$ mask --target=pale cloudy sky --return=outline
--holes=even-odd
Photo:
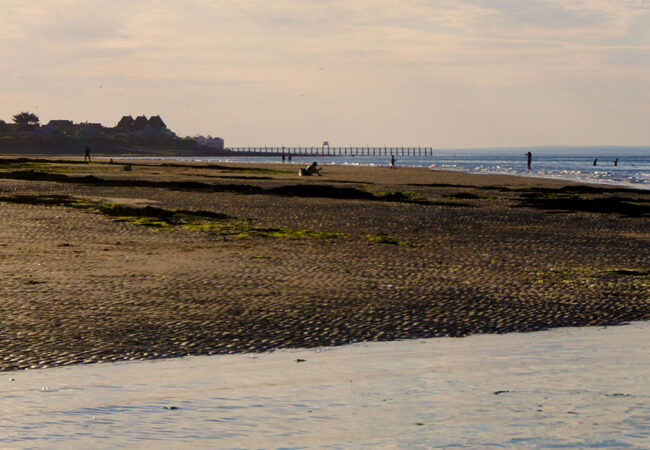
[[[650,145],[650,0],[639,0],[83,0],[30,1],[0,0],[0,118],[9,121],[14,113],[26,110],[36,112],[45,123],[51,119],[98,122],[113,126],[122,115],[159,114],[178,135],[210,134],[225,137],[227,145],[317,145],[328,139],[332,145],[422,145],[437,147],[473,147],[535,145]]]

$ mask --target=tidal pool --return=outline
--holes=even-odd
[[[86,365],[0,373],[0,448],[105,448],[109,447],[164,448],[194,447],[215,448],[377,448],[487,447],[580,448],[649,448],[650,440],[650,321],[613,327],[568,328],[539,332],[355,344],[341,347],[119,363]]]

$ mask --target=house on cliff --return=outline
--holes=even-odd
[[[166,125],[160,116],[158,115],[148,118],[144,115],[137,116],[135,119],[131,115],[127,116],[123,116],[118,123],[112,130],[117,133],[134,135],[142,137],[147,137],[166,136],[171,137],[175,135]]]
[[[24,143],[34,139],[38,140],[39,144],[46,145],[50,142],[56,142],[56,145],[78,145],[73,141],[80,141],[84,144],[90,142],[101,143],[102,145],[127,148],[134,145],[141,147],[149,145],[159,148],[192,149],[201,148],[213,150],[224,150],[224,139],[208,137],[181,138],[168,128],[160,115],[155,115],[148,118],[144,114],[134,117],[130,115],[123,116],[114,127],[106,127],[99,123],[91,123],[87,122],[75,123],[71,120],[51,120],[45,125],[38,124],[38,116],[30,113],[21,113],[20,124],[14,115],[14,123],[10,123],[0,120],[0,136],[5,144],[11,140]]]
[[[219,137],[215,137],[209,136],[206,137],[202,136],[195,136],[194,139],[199,147],[211,149],[219,151],[224,150],[225,144],[224,139]]]
[[[74,127],[73,121],[69,120],[50,120],[44,127],[59,131],[63,133],[67,133],[71,132]]]

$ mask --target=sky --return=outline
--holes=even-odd
[[[123,115],[159,115],[178,136],[208,135],[224,137],[227,146],[320,145],[325,139],[332,145],[408,145],[453,148],[555,145],[650,145],[650,0],[137,0],[31,0],[0,0],[0,119],[10,122],[13,115],[24,110],[36,113],[43,123],[53,119],[96,122],[113,127]]]

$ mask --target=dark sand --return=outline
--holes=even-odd
[[[283,347],[329,346],[361,341],[539,330],[559,326],[604,325],[650,319],[650,192],[575,184],[553,180],[467,174],[420,169],[325,166],[322,177],[297,177],[298,165],[227,164],[217,165],[134,162],[129,172],[122,163],[0,159],[0,371],[90,362],[267,350]]]

